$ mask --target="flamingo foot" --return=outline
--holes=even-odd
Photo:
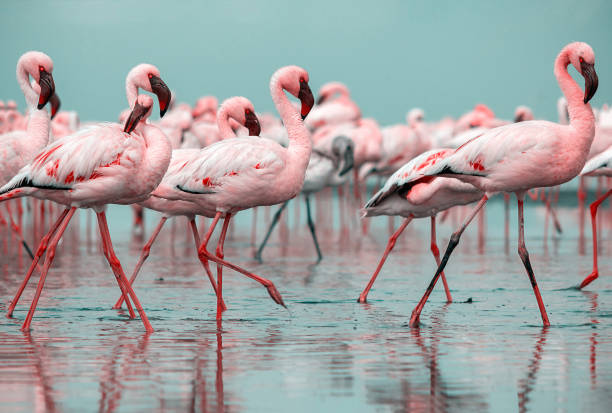
[[[270,296],[274,301],[276,303],[284,307],[285,308],[287,308],[283,300],[281,295],[277,289],[276,288],[274,284],[269,284],[271,285],[266,286],[268,292]]]
[[[581,289],[582,289],[588,285],[593,281],[598,278],[598,271],[596,270],[594,270],[591,274],[586,277],[581,283],[578,288]]]

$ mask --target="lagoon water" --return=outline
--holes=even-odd
[[[571,290],[590,270],[590,242],[579,243],[573,191],[562,196],[559,214],[564,233],[543,238],[545,208],[530,202],[526,211],[527,243],[552,326],[544,330],[528,280],[516,252],[516,206],[511,207],[511,234],[507,250],[503,232],[503,201],[496,197],[487,208],[487,232],[485,242],[479,245],[476,225],[468,229],[446,270],[455,303],[446,304],[442,289],[436,288],[422,315],[422,328],[412,330],[407,324],[411,312],[436,269],[429,248],[429,220],[417,220],[405,231],[371,291],[368,304],[357,304],[356,299],[380,259],[388,234],[387,218],[372,219],[368,235],[363,237],[354,220],[347,229],[318,227],[325,259],[317,265],[301,208],[301,225],[294,224],[295,205],[291,206],[288,227],[273,236],[262,265],[252,260],[251,212],[240,213],[225,248],[226,258],[272,280],[283,294],[288,310],[274,304],[260,285],[232,271],[224,271],[224,295],[228,308],[220,325],[215,322],[215,298],[187,238],[185,222],[179,220],[163,230],[137,282],[137,292],[156,331],[146,335],[139,319],[129,320],[126,312],[110,309],[119,292],[110,271],[94,240],[87,242],[87,220],[85,211],[59,248],[29,333],[19,331],[35,287],[30,284],[12,319],[0,317],[0,410],[10,412],[271,411],[384,411],[610,411],[612,378],[612,263],[609,225],[602,233],[600,264],[602,276],[585,291]],[[130,233],[131,210],[126,207],[110,207],[109,215],[116,250],[128,275],[133,269],[143,241]],[[11,244],[1,261],[0,311],[4,311],[26,269]],[[438,243],[443,251],[456,218],[450,217],[438,227]],[[158,218],[152,213],[147,213],[147,236]],[[260,209],[258,235],[261,239],[266,213]]]

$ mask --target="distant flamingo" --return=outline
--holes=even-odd
[[[410,161],[391,176],[381,190],[377,192],[364,208],[365,217],[385,215],[392,216],[401,216],[405,218],[398,230],[391,236],[379,264],[366,287],[359,297],[358,302],[365,303],[369,292],[388,256],[402,232],[414,218],[431,217],[431,250],[438,266],[440,262],[439,251],[436,242],[435,217],[437,213],[457,205],[465,205],[479,200],[483,194],[480,190],[470,184],[451,178],[438,177],[434,178],[425,177],[420,180],[406,182],[406,178],[412,176],[421,169],[430,165],[432,161],[438,160],[450,155],[455,151],[451,149],[439,149],[425,152]],[[453,302],[443,271],[442,278],[448,302]]]
[[[148,258],[151,248],[167,219],[176,216],[186,216],[189,220],[197,250],[200,243],[199,236],[195,222],[195,214],[213,218],[217,212],[213,209],[202,209],[195,203],[182,200],[169,200],[155,196],[155,190],[150,197],[139,205],[158,211],[163,214],[148,242],[144,246],[139,259],[135,267],[129,282],[133,284],[144,262]],[[229,125],[229,118],[235,119],[241,124],[247,127],[251,136],[258,136],[260,132],[259,123],[252,104],[249,100],[243,97],[234,97],[226,100],[220,108],[217,120],[223,138],[228,139],[235,135]],[[162,181],[162,185],[166,182],[173,180],[173,175],[181,172],[184,165],[192,159],[199,155],[200,150],[192,149],[179,149],[173,151],[169,167]],[[204,266],[216,294],[216,284],[208,265],[208,261],[202,261]],[[121,296],[116,303],[113,308],[120,308],[123,302],[123,296]],[[181,197],[183,192],[175,188],[175,196]]]
[[[586,161],[595,130],[595,118],[588,102],[594,95],[598,85],[598,79],[594,68],[595,54],[587,43],[576,42],[565,46],[555,60],[554,73],[561,89],[567,100],[571,119],[569,126],[543,121],[520,122],[490,130],[456,150],[454,154],[438,160],[434,160],[411,180],[437,175],[453,177],[474,185],[485,193],[478,205],[468,216],[459,230],[453,233],[441,263],[424,295],[413,312],[410,321],[410,326],[418,326],[420,313],[433,288],[466,227],[491,196],[498,192],[515,192],[518,203],[519,239],[518,252],[528,274],[545,326],[550,324],[530,262],[524,239],[523,203],[525,192],[532,188],[554,186],[568,181],[580,173]],[[585,79],[585,94],[570,76],[567,68],[570,63]]]
[[[581,289],[587,286],[599,276],[598,265],[597,261],[598,251],[597,222],[596,217],[598,208],[612,193],[612,189],[610,189],[590,205],[593,245],[593,271],[580,283],[579,288]],[[587,176],[612,177],[612,146],[594,157],[586,163],[581,173],[581,176]]]
[[[336,136],[331,143],[331,148],[326,151],[314,149],[311,155],[307,169],[302,190],[306,204],[307,218],[308,225],[315,247],[319,263],[323,258],[316,235],[315,225],[312,217],[310,203],[310,196],[326,187],[335,187],[346,182],[346,175],[353,166],[353,151],[354,143],[348,138],[344,136]],[[279,208],[275,214],[264,238],[254,257],[260,262],[262,262],[262,253],[273,230],[278,222],[283,211],[286,207],[289,201],[285,201]]]
[[[217,262],[217,320],[222,318],[222,265],[238,271],[264,285],[275,302],[284,306],[282,298],[273,283],[224,260],[223,245],[232,215],[242,210],[264,205],[273,205],[282,203],[296,196],[301,190],[312,147],[310,135],[303,122],[315,102],[308,84],[309,76],[305,70],[296,66],[286,66],[276,71],[270,81],[270,90],[275,104],[287,129],[290,141],[288,148],[284,148],[272,140],[241,138],[226,139],[201,150],[200,155],[185,164],[181,174],[176,174],[171,180],[154,191],[156,195],[170,199],[180,199],[195,202],[202,208],[215,210],[216,214],[199,249],[200,258]],[[208,242],[218,222],[223,216],[224,221],[215,256],[207,251]],[[285,94],[286,90],[301,101],[300,112],[293,106]],[[185,192],[180,198],[174,194],[175,187]]]
[[[361,111],[355,102],[351,99],[349,90],[347,86],[339,82],[330,82],[323,85],[319,90],[319,97],[316,105],[305,122],[308,127],[313,129],[326,125],[357,122],[361,117]]]
[[[8,310],[10,316],[38,261],[49,245],[36,293],[22,329],[28,330],[50,266],[54,258],[55,249],[77,208],[93,208],[96,212],[105,255],[112,269],[124,297],[129,293],[148,332],[153,330],[141,305],[126,277],[113,249],[103,207],[108,203],[129,204],[144,200],[160,182],[169,164],[171,153],[170,142],[157,127],[145,123],[152,110],[152,99],[145,95],[138,96],[138,88],[156,93],[160,102],[160,115],[165,114],[171,95],[169,89],[160,78],[159,71],[154,65],[141,64],[131,70],[126,79],[126,95],[133,110],[124,127],[117,124],[99,124],[58,140],[44,149],[7,184],[0,188],[0,200],[26,196],[52,200],[67,207],[41,242],[31,266]],[[134,312],[128,303],[129,316],[134,317]]]

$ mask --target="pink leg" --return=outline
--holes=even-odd
[[[163,226],[167,220],[167,216],[162,216],[158,224],[147,243],[143,248],[142,252],[129,281],[130,285],[133,284],[144,262],[148,257],[150,253],[150,250],[155,240],[159,234]],[[120,309],[124,300],[123,294],[117,301],[113,307],[113,309]]]
[[[216,292],[217,296],[217,310],[216,319],[221,321],[222,317],[222,313],[224,310],[222,294],[222,265],[217,264],[217,288]],[[217,247],[216,252],[216,256],[223,260],[224,255],[223,248],[225,239],[231,216],[229,212],[225,217]]]
[[[279,305],[285,306],[280,294],[272,282],[247,271],[238,266],[219,258],[207,251],[206,247],[207,245],[213,230],[221,216],[221,212],[218,211],[209,229],[207,236],[199,248],[198,255],[201,261],[205,259],[212,261],[218,264],[221,264],[254,280],[265,286],[272,299]]]
[[[598,277],[598,264],[597,260],[598,252],[597,225],[596,217],[597,215],[597,210],[601,203],[603,203],[612,193],[612,188],[590,206],[591,216],[592,231],[593,241],[593,269],[592,273],[587,276],[582,282],[579,287],[581,289],[585,287]]]
[[[217,292],[217,287],[211,271],[207,260],[203,260],[202,263],[204,267],[207,274],[208,278],[215,293],[216,296]],[[190,224],[192,231],[195,244],[196,250],[197,251],[200,245],[200,241],[198,232],[195,220],[195,218],[190,219]],[[224,312],[227,308],[223,300],[222,303],[223,310]]]
[[[139,300],[124,273],[120,263],[114,252],[104,211],[97,213],[98,220],[103,242],[106,246],[107,252],[106,256],[116,276],[121,288],[121,283],[124,289],[126,289],[130,296],[139,314],[147,332],[152,332],[154,331],[143,309]],[[126,298],[126,305],[129,301]]]
[[[20,297],[28,283],[30,278],[40,259],[45,252],[51,238],[54,235],[65,218],[70,211],[70,207],[63,211],[50,230],[41,240],[29,269],[14,297],[7,311],[7,317],[12,317],[14,309],[18,303]]]
[[[430,217],[431,223],[431,242],[430,247],[433,255],[438,266],[440,265],[440,256],[439,251],[436,240],[436,215]],[[447,282],[444,272],[442,270],[441,276],[447,299],[447,303],[452,303],[452,298]]]
[[[418,327],[419,323],[420,314],[428,298],[433,290],[438,279],[445,267],[452,252],[457,245],[463,232],[473,219],[486,203],[488,199],[487,195],[484,195],[477,205],[466,218],[459,230],[453,233],[441,262],[432,280],[427,288],[425,293],[413,311],[409,323],[410,327]]]
[[[411,217],[405,218],[401,225],[389,239],[386,248],[382,257],[374,273],[363,291],[358,298],[357,302],[362,303],[367,303],[367,296],[376,279],[386,260],[388,255],[394,247],[398,238],[413,218],[411,215]]]
[[[539,290],[529,258],[528,252],[525,245],[524,236],[523,198],[524,195],[517,194],[518,206],[519,232],[519,239],[518,252],[528,274],[534,293],[536,297],[541,314],[544,326],[548,326],[550,325],[546,311]]]
[[[579,179],[578,199],[579,203],[579,245],[584,245],[584,226],[585,206],[586,196],[587,198],[585,177],[581,176]]]
[[[36,292],[31,304],[29,311],[23,324],[21,330],[24,331],[28,331],[39,299],[43,288],[46,276],[55,256],[55,252],[57,245],[76,210],[74,207],[69,209],[53,237],[49,245],[49,249],[46,255],[42,272],[38,283]]]
[[[506,245],[509,241],[509,206],[510,196],[507,192],[503,194],[504,200],[504,208],[505,206],[504,213],[505,213],[504,218],[505,224],[504,229],[504,233]]]

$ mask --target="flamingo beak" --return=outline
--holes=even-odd
[[[301,114],[302,120],[304,120],[314,105],[314,97],[310,88],[307,82],[303,81],[304,82],[300,82],[300,89],[298,95],[299,100],[301,101]]]
[[[515,124],[516,123],[524,121],[524,115],[523,113],[519,113],[519,115],[518,113],[514,119]]]
[[[245,125],[244,125],[249,131],[249,136],[259,136],[261,132],[261,127],[259,121],[257,117],[253,112],[249,110],[250,111],[245,111]]]
[[[44,107],[54,93],[55,89],[54,81],[52,75],[48,72],[44,70],[40,70],[40,75],[39,82],[40,90],[39,100],[37,108],[40,110]]]
[[[157,95],[160,107],[160,117],[163,117],[167,110],[169,106],[171,99],[171,91],[167,86],[162,79],[156,76],[150,76],[150,83],[152,91]]]
[[[316,102],[317,105],[321,105],[326,99],[326,96],[324,95],[320,95]]]
[[[136,127],[140,121],[147,113],[151,107],[146,107],[141,105],[136,101],[134,108],[130,114],[128,118],[124,127],[124,132],[131,133]]]
[[[342,168],[339,173],[340,176],[342,176],[349,172],[354,166],[354,151],[352,146],[348,146],[345,151],[344,154],[344,164]]]
[[[59,110],[60,106],[61,106],[61,102],[56,92],[50,98],[49,100],[51,105],[51,119],[53,119]]]
[[[596,72],[594,68],[594,64],[590,64],[583,61],[581,64],[581,68],[582,74],[585,80],[585,86],[584,103],[587,104],[591,99],[594,95],[598,87],[598,77]]]

